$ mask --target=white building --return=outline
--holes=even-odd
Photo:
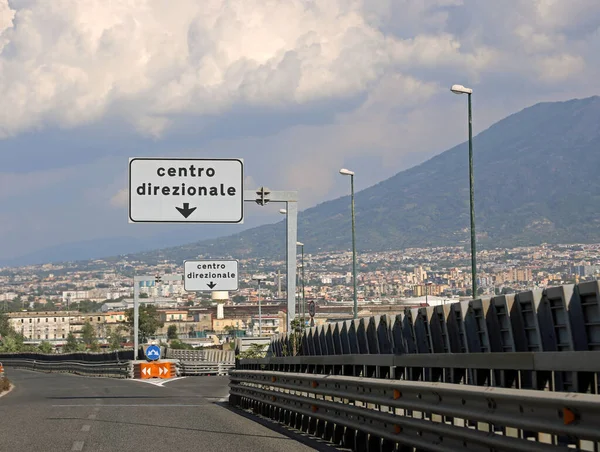
[[[8,292],[6,293],[0,294],[0,301],[11,301],[18,296],[18,294],[13,292]]]
[[[62,294],[62,300],[63,302],[67,302],[67,300],[71,302],[78,302],[87,299],[89,299],[91,295],[90,295],[89,291],[63,291]]]

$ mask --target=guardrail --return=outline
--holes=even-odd
[[[235,363],[235,354],[233,350],[191,350],[167,349],[166,353],[166,357],[170,359],[178,359],[186,362],[201,361],[215,363],[219,362],[226,363]]]
[[[48,372],[72,373],[81,375],[118,378],[133,378],[133,365],[131,361],[115,362],[100,362],[64,361],[43,361],[32,359],[5,359],[4,357],[3,362],[5,366],[9,367],[37,371]]]
[[[178,366],[180,374],[184,376],[220,375],[227,375],[231,369],[235,368],[235,364],[231,363],[224,363],[218,362],[214,363],[204,362],[196,362],[180,361]]]
[[[548,451],[567,450],[568,444],[582,450],[597,450],[600,445],[600,396],[595,395],[470,386],[445,383],[417,382],[331,375],[312,375],[303,373],[243,370],[233,370],[230,376],[230,403],[246,409],[251,408],[258,413],[353,450],[395,450],[406,446],[423,450],[443,451],[472,450]]]
[[[529,389],[600,394],[600,351],[583,351],[581,352],[540,352],[445,354],[382,355],[303,356],[239,360],[237,370],[248,370],[277,371],[329,375],[337,375],[415,381],[421,381],[523,389]]]

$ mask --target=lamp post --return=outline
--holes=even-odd
[[[471,98],[473,90],[462,85],[453,85],[450,90],[456,94],[467,94],[468,98],[468,122],[469,144],[469,173],[470,195],[470,208],[471,250],[472,284],[472,296],[474,300],[477,296],[477,286],[476,253],[476,239],[475,228],[474,205],[474,186],[473,163],[472,129],[472,113]]]
[[[305,289],[304,266],[304,244],[301,242],[297,242],[297,246],[301,246],[301,266],[302,270],[301,272],[302,300],[302,324],[304,327],[305,323],[305,304],[306,306],[305,297]]]
[[[258,287],[257,291],[258,301],[259,323],[259,337],[263,336],[262,335],[262,315],[261,306],[260,287],[260,283],[261,281],[266,279],[266,275],[253,275],[252,279],[257,281],[258,283]]]
[[[344,168],[339,171],[340,175],[350,176],[351,184],[351,208],[352,230],[352,242],[353,264],[353,293],[354,309],[353,316],[355,320],[358,316],[357,291],[356,261],[356,251],[355,228],[355,213],[354,190],[354,172]]]

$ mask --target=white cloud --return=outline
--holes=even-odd
[[[171,2],[146,0],[110,2],[102,0],[48,2],[44,0],[15,4],[14,26],[5,29],[1,37],[9,43],[1,60],[0,94],[12,108],[0,116],[0,126],[7,135],[46,122],[69,126],[96,119],[112,107],[131,119],[136,127],[153,135],[160,134],[167,124],[165,116],[183,113],[213,114],[222,112],[236,103],[259,105],[279,105],[356,94],[377,78],[390,63],[390,43],[380,31],[368,25],[360,13],[360,3],[350,0],[320,0],[310,3],[300,0],[214,0],[200,3],[190,0],[178,0],[176,9]]]
[[[110,204],[114,207],[121,208],[126,207],[128,206],[129,198],[129,190],[127,189],[120,189],[110,200]]]
[[[561,82],[567,80],[573,75],[581,73],[585,67],[585,62],[582,57],[564,54],[541,58],[538,67],[539,75],[542,80],[554,82]]]
[[[125,1],[77,0],[13,2],[11,11],[6,0],[0,0],[0,42],[5,46],[0,58],[0,95],[8,108],[0,110],[0,134],[9,135],[31,128],[50,124],[69,127],[96,120],[110,113],[122,115],[140,132],[157,138],[170,126],[174,117],[183,114],[221,114],[240,104],[278,108],[319,100],[342,98],[366,92],[390,72],[410,73],[418,69],[462,71],[475,81],[482,70],[498,69],[498,63],[514,57],[513,49],[496,48],[489,39],[478,39],[477,26],[462,35],[453,32],[449,24],[466,6],[459,0],[438,0],[426,4],[419,0],[394,1],[340,0],[178,0],[176,7],[167,0],[129,0]],[[520,20],[508,15],[507,24],[513,24],[519,39],[528,41],[529,52],[549,49],[555,38],[548,30],[555,26],[563,30],[590,13],[590,2],[577,2],[579,14],[570,12],[565,18],[555,13],[565,8],[542,1],[528,7],[521,1],[521,9],[529,15]],[[407,36],[385,30],[392,24],[385,17],[388,13],[413,33]],[[526,28],[532,18],[541,18],[542,25]],[[554,55],[544,53],[543,58],[556,58],[565,53],[563,48]],[[497,19],[493,13],[487,20]]]
[[[60,235],[62,240],[131,232],[124,213],[127,205],[127,154],[200,157],[244,157],[247,188],[297,189],[301,209],[348,192],[347,181],[336,173],[342,165],[357,170],[357,189],[369,186],[467,138],[466,99],[449,94],[449,85],[460,82],[473,88],[474,128],[475,134],[502,117],[534,103],[598,94],[600,71],[600,0],[202,0],[37,0],[0,2],[0,138],[42,128],[70,128],[108,118],[105,129],[108,161],[101,162],[102,146],[73,145],[65,131],[49,146],[26,150],[30,173],[0,173],[0,203],[11,220],[0,225],[13,231],[7,238],[15,253],[33,245],[30,238],[34,229],[41,243]],[[134,140],[123,129],[113,138],[107,125],[118,123],[154,140]],[[70,142],[48,160],[34,157],[61,145],[60,139]],[[26,166],[22,159],[4,153],[17,172]],[[50,160],[52,168],[83,161],[79,168],[44,170]],[[242,127],[231,123],[256,112],[260,114]],[[151,231],[154,225],[136,225],[135,231]],[[78,143],[85,143],[86,131],[81,130]],[[260,216],[268,209],[255,209]]]

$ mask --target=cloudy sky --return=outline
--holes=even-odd
[[[242,226],[220,227],[180,225],[167,226],[127,224],[127,168],[129,156],[232,157],[244,158],[247,188],[298,189],[301,209],[347,193],[348,181],[336,173],[341,166],[357,169],[356,186],[362,189],[466,140],[466,98],[453,95],[448,87],[457,82],[473,88],[474,128],[475,134],[505,116],[537,102],[600,95],[600,0],[0,0],[0,261],[59,244],[118,237],[155,238],[156,246],[242,230]],[[248,207],[245,226],[280,220],[276,207]]]

